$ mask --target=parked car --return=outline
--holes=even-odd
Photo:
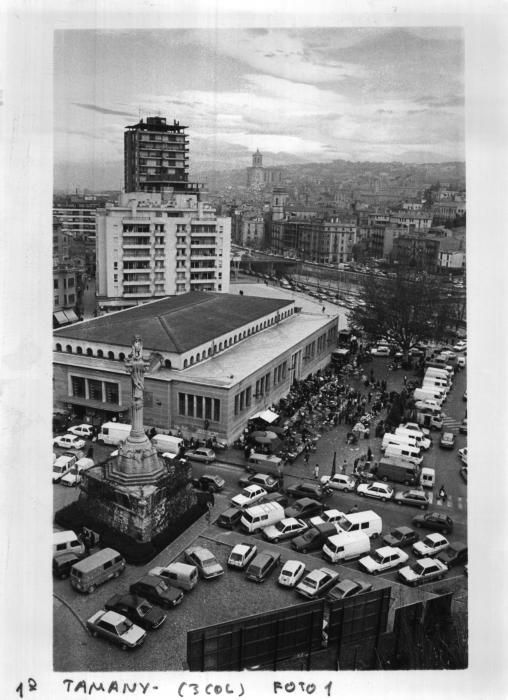
[[[335,571],[325,567],[313,570],[303,578],[301,582],[296,587],[296,592],[307,598],[314,599],[318,598],[324,595],[334,584],[338,582],[339,574]]]
[[[394,490],[391,486],[381,482],[374,482],[370,484],[361,483],[357,486],[357,493],[363,497],[369,497],[379,499],[384,502],[393,498]]]
[[[76,462],[68,472],[61,478],[60,483],[63,485],[72,487],[78,485],[82,480],[82,472],[94,466],[94,463],[92,459],[84,458],[76,461]]]
[[[304,563],[297,560],[288,560],[282,567],[278,579],[278,584],[282,586],[290,588],[296,586],[304,574],[305,570],[305,566]]]
[[[242,510],[238,508],[231,507],[219,515],[216,521],[216,524],[224,529],[233,530],[240,522],[242,514]]]
[[[243,487],[249,486],[251,484],[259,485],[268,493],[277,491],[280,485],[280,480],[268,474],[260,473],[256,473],[239,479],[239,485]]]
[[[390,546],[404,547],[417,541],[418,537],[417,533],[409,527],[401,526],[393,530],[388,534],[383,537],[383,542]]]
[[[437,559],[427,557],[427,558],[418,559],[414,565],[401,568],[398,572],[398,577],[406,584],[414,586],[443,578],[448,570],[445,564]]]
[[[246,572],[246,578],[254,581],[257,583],[263,583],[279,562],[281,557],[280,553],[266,550],[259,552],[249,565]]]
[[[146,638],[146,632],[140,627],[136,625],[123,615],[113,611],[100,610],[87,620],[87,626],[93,637],[100,636],[118,645],[123,649],[135,648],[142,645]]]
[[[225,485],[225,480],[221,477],[217,475],[207,474],[202,475],[202,476],[192,479],[192,485],[196,488],[205,491],[210,491],[217,492],[222,491]]]
[[[359,579],[343,579],[330,590],[325,596],[328,601],[331,602],[348,598],[370,591],[372,588],[372,584]]]
[[[170,608],[175,607],[183,601],[183,591],[168,585],[162,577],[147,574],[138,581],[130,585],[129,592],[146,599],[150,602],[165,608]]]
[[[400,491],[396,493],[394,499],[397,504],[402,505],[407,505],[419,507],[421,509],[426,510],[429,506],[429,499],[427,495],[423,490],[415,489],[408,489],[410,490]]]
[[[466,434],[467,436],[467,418],[464,418],[461,423],[459,427],[459,432],[462,434]]]
[[[459,542],[451,542],[448,547],[440,552],[439,553],[436,558],[447,566],[449,569],[457,565],[466,564],[468,560],[468,549],[466,544]]]
[[[325,476],[321,477],[321,484],[331,489],[343,491],[344,493],[353,492],[356,486],[356,482],[354,478],[350,475],[342,474],[335,474],[333,477]]]
[[[159,628],[167,618],[167,615],[159,608],[153,606],[145,599],[133,594],[114,594],[105,604],[105,610],[112,610],[125,616],[133,622],[143,628],[150,630]]]
[[[193,461],[204,462],[208,464],[212,462],[216,459],[216,454],[212,449],[204,447],[199,447],[194,450],[186,452],[185,455],[186,458]]]
[[[449,432],[446,432],[442,434],[439,444],[441,448],[449,449],[453,449],[455,442],[455,437],[453,433]]]
[[[468,465],[468,448],[466,447],[458,450],[458,454],[463,464],[466,466]]]
[[[293,503],[291,506],[285,509],[285,517],[308,518],[312,516],[321,514],[323,507],[321,503],[311,498],[301,498]]]
[[[86,445],[85,440],[75,435],[69,433],[62,436],[58,436],[53,439],[53,445],[63,448],[68,449],[74,449],[78,450],[82,449]]]
[[[378,357],[389,357],[390,355],[390,350],[389,346],[385,345],[379,345],[371,350],[371,354]]]
[[[223,574],[224,570],[215,557],[208,549],[198,546],[191,546],[185,550],[184,555],[186,560],[197,568],[200,575],[205,579],[215,578]]]
[[[459,471],[459,473],[462,478],[467,485],[468,478],[467,475],[468,474],[468,470],[467,466],[463,466]]]
[[[323,523],[312,527],[292,540],[291,544],[292,548],[299,552],[306,553],[310,551],[314,551],[321,548],[326,541],[328,537],[338,533],[337,526],[333,523]]]
[[[413,544],[412,550],[416,556],[425,557],[429,557],[434,556],[441,551],[449,546],[448,540],[441,533],[429,533],[424,539]]]
[[[67,428],[67,433],[75,435],[82,438],[88,439],[92,438],[94,433],[94,427],[88,424],[82,424],[80,425],[74,426]]]
[[[76,455],[69,456],[67,455],[62,455],[54,461],[52,469],[52,480],[54,484],[60,482],[63,477],[70,472],[77,462],[77,458]]]
[[[322,487],[318,484],[307,482],[299,482],[288,486],[285,490],[288,495],[297,498],[308,497],[319,501],[323,499],[326,495]]]
[[[359,559],[359,566],[369,574],[375,574],[389,570],[407,562],[410,556],[401,549],[397,547],[384,546],[375,550],[372,554]]]
[[[254,544],[245,542],[234,545],[228,558],[227,563],[229,567],[237,569],[244,569],[257,554],[257,546]]]
[[[323,511],[320,515],[309,518],[309,525],[314,526],[324,524],[338,524],[344,516],[344,513],[336,509],[330,509]]]
[[[467,348],[467,342],[462,340],[456,343],[453,347],[453,349],[457,352],[464,352]]]
[[[61,579],[65,579],[69,577],[71,569],[75,563],[76,563],[86,556],[86,554],[78,554],[74,552],[67,552],[53,557],[52,562],[52,572],[55,577]]]
[[[246,487],[238,494],[231,499],[232,505],[239,508],[246,508],[261,500],[267,493],[263,487],[253,484]]]
[[[287,508],[289,501],[288,496],[284,494],[277,491],[268,493],[263,499],[261,503],[275,502],[279,503],[283,508]]]
[[[414,516],[412,522],[414,526],[433,530],[445,534],[452,533],[454,525],[452,520],[448,515],[437,512],[432,512],[422,515]]]
[[[281,540],[289,539],[304,532],[309,526],[304,520],[295,518],[284,518],[284,519],[263,529],[262,531],[264,538],[271,542],[277,543]]]

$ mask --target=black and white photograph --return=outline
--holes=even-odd
[[[492,8],[482,36],[468,2],[430,13],[375,14],[361,4],[350,21],[325,3],[293,15],[285,2],[273,14],[265,3],[244,12],[225,3],[139,3],[128,12],[111,2],[78,10],[30,8],[24,41],[31,80],[39,50],[41,83],[32,83],[31,108],[7,122],[15,145],[24,119],[39,137],[30,149],[12,145],[5,162],[19,161],[11,182],[15,264],[3,261],[12,296],[16,285],[26,287],[4,318],[6,386],[3,408],[16,427],[4,446],[10,468],[6,506],[10,550],[19,547],[15,523],[22,514],[27,549],[6,557],[8,620],[19,632],[8,697],[123,694],[174,697],[216,694],[252,698],[261,681],[268,696],[331,697],[410,692],[416,697],[498,697],[507,672],[497,664],[490,678],[482,665],[503,655],[502,551],[507,533],[501,502],[507,481],[499,460],[506,421],[505,242],[493,217],[505,197],[495,168],[482,163],[482,153],[505,163],[500,116],[507,109],[492,80],[507,12]],[[490,36],[496,39],[484,66],[471,58]],[[15,80],[24,71],[6,66],[5,105]],[[490,138],[479,138],[489,95]],[[472,480],[468,481],[468,420],[473,462]],[[14,2],[7,26],[22,25]],[[478,179],[497,203],[481,201]],[[40,562],[43,585],[27,574]]]

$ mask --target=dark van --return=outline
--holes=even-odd
[[[52,572],[55,577],[61,579],[65,579],[69,577],[72,566],[81,560],[84,557],[73,552],[69,552],[56,556],[54,556],[52,562]]]
[[[240,509],[231,507],[219,515],[216,521],[216,524],[223,528],[227,529],[232,530],[238,525],[239,525],[242,514],[242,512]]]
[[[322,548],[328,537],[337,534],[337,528],[334,523],[323,523],[314,526],[301,535],[295,538],[291,542],[292,549],[304,553]]]
[[[266,550],[260,552],[249,565],[246,572],[246,578],[254,581],[257,583],[262,583],[267,577],[279,562],[281,557],[280,553]]]

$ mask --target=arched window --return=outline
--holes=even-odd
[[[208,356],[210,357],[212,354],[212,350],[211,346],[208,350]]]
[[[190,365],[192,366],[194,363],[194,356],[191,356],[190,359]]]
[[[97,357],[102,358],[103,358],[104,354],[102,350],[100,348],[97,352]]]
[[[235,335],[234,338],[234,343],[238,342],[237,341],[237,335]]]
[[[219,352],[222,351],[223,347],[222,342],[220,342],[219,345]]]
[[[125,359],[125,354],[121,352],[120,354],[119,352],[119,359],[120,361],[124,361]]]
[[[87,348],[86,354],[88,355],[86,356],[93,356],[93,350],[91,348]]]
[[[62,351],[62,347],[60,343],[57,343],[56,346],[56,351],[60,352]]]
[[[69,345],[67,345],[66,348],[66,352],[68,353],[72,353],[72,347]]]
[[[201,358],[201,357],[200,353],[197,353],[196,358],[196,362],[199,362]]]
[[[108,359],[114,360],[114,352],[112,351],[108,351]]]
[[[187,358],[186,360],[185,358],[183,365],[184,368],[187,368],[188,364]]]
[[[83,352],[81,347],[79,345],[76,349],[76,353],[78,354],[82,354],[82,352]]]
[[[166,368],[170,369],[172,365],[171,366],[171,361],[167,359],[166,358],[164,365],[165,363],[165,368]]]

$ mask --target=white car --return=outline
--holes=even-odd
[[[337,509],[331,509],[323,512],[321,515],[312,517],[309,520],[310,526],[315,526],[319,524],[330,523],[339,523],[345,514]]]
[[[458,454],[463,464],[466,466],[468,465],[468,457],[467,459],[468,452],[468,448],[466,447],[458,450]]]
[[[88,424],[82,424],[68,428],[68,433],[87,439],[88,438],[92,438],[93,434],[93,427]]]
[[[81,482],[82,478],[82,472],[94,465],[94,460],[87,458],[82,458],[76,462],[72,468],[61,478],[60,483],[63,485],[72,487],[77,485]]]
[[[427,557],[417,560],[414,566],[407,566],[399,569],[398,574],[399,578],[405,583],[413,586],[425,583],[429,581],[442,579],[448,570],[447,566],[437,559]]]
[[[399,426],[407,430],[411,430],[416,431],[422,433],[427,439],[430,435],[430,430],[421,426],[417,423],[411,422],[407,422]]]
[[[424,539],[413,544],[413,551],[415,555],[422,557],[431,557],[445,549],[449,546],[449,541],[440,533],[435,532],[427,535]]]
[[[247,543],[237,543],[232,549],[227,561],[228,566],[233,568],[244,569],[257,554],[257,545],[245,542]]]
[[[335,490],[340,490],[346,493],[351,491],[352,492],[355,490],[356,482],[352,476],[344,474],[336,474],[332,477],[326,475],[321,477],[321,484]]]
[[[357,489],[357,493],[361,496],[366,496],[386,501],[392,499],[395,490],[390,486],[381,482],[375,482],[371,484],[360,484]]]
[[[305,565],[301,562],[297,560],[289,560],[283,565],[278,578],[278,584],[282,586],[290,588],[296,586],[302,577],[305,571]]]
[[[464,352],[467,348],[467,342],[465,341],[458,341],[453,347],[454,350],[458,352]]]
[[[409,558],[408,554],[398,547],[384,546],[377,549],[370,555],[363,557],[359,560],[359,566],[370,574],[376,574],[391,569],[407,562]]]
[[[57,483],[73,468],[77,461],[77,457],[68,455],[62,455],[56,459],[53,465],[52,472],[52,479],[53,483]]]
[[[83,448],[86,443],[83,439],[71,434],[65,434],[65,435],[57,437],[53,439],[53,445],[63,448],[70,449],[74,449],[78,450]]]
[[[267,491],[258,485],[250,485],[242,490],[242,491],[231,499],[231,503],[238,508],[246,508],[262,499],[267,495]]]
[[[388,357],[390,354],[390,349],[388,346],[384,345],[380,345],[371,350],[371,354],[378,357]]]
[[[263,529],[262,531],[264,538],[271,542],[277,543],[281,540],[288,539],[303,533],[310,527],[307,524],[304,520],[295,518],[285,518],[280,521]]]

